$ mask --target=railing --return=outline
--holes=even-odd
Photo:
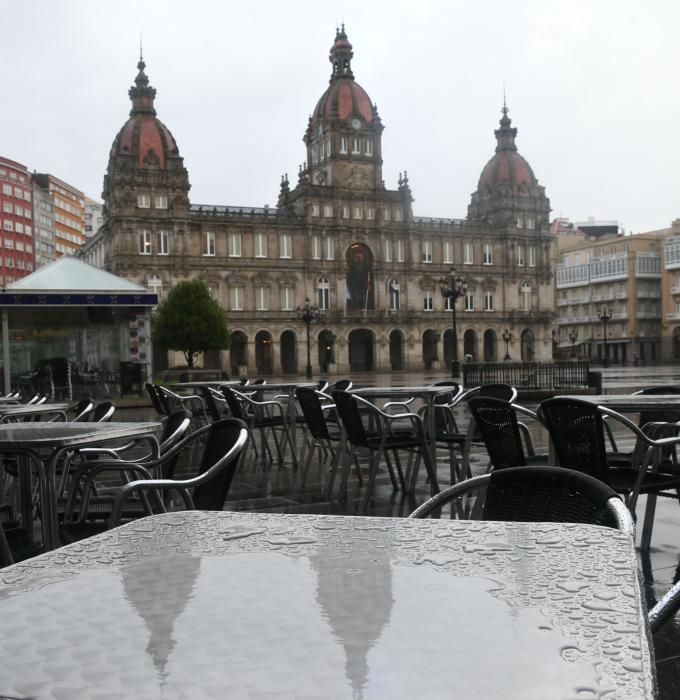
[[[470,388],[484,384],[493,383],[505,383],[514,386],[519,390],[523,389],[540,390],[567,389],[580,389],[589,387],[589,361],[568,361],[566,362],[509,362],[487,363],[467,363],[463,365],[463,380],[465,388]]]

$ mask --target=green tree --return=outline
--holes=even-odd
[[[181,282],[172,288],[166,299],[159,304],[153,318],[153,341],[164,348],[183,352],[189,368],[193,367],[197,354],[204,351],[225,349],[229,347],[229,333],[225,313],[211,294],[205,283],[198,279]]]

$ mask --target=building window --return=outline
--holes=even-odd
[[[443,241],[443,264],[453,264],[453,245],[452,241]]]
[[[157,253],[160,255],[169,255],[169,232],[165,230],[157,231]]]
[[[267,258],[267,234],[261,232],[255,234],[255,258]]]
[[[528,250],[529,266],[530,267],[535,267],[536,265],[536,247],[534,246],[529,246]]]
[[[137,204],[138,208],[150,208],[151,199],[149,194],[137,194]]]
[[[484,311],[494,311],[494,306],[493,291],[484,291]]]
[[[520,306],[521,310],[526,312],[530,311],[531,307],[531,288],[528,282],[524,281],[520,289]]]
[[[371,139],[367,138],[364,143],[365,147],[365,155],[370,156],[374,155],[373,154],[373,143]]]
[[[10,215],[13,211],[13,206],[11,202],[7,201],[3,203],[3,211],[6,213],[10,213]]]
[[[290,234],[282,234],[279,239],[280,251],[280,258],[291,258],[292,254],[292,239]]]
[[[3,194],[12,196],[11,195],[12,193],[12,188],[10,185],[4,184],[3,185],[3,190],[2,188]]]
[[[151,294],[156,294],[159,300],[162,298],[163,288],[162,281],[158,276],[154,275],[147,280],[147,288]]]
[[[154,204],[155,208],[160,209],[168,209],[168,199],[166,195],[155,195],[154,200]]]
[[[15,213],[18,216],[23,216],[24,212],[23,206],[19,205],[15,205],[14,207]]]
[[[325,311],[329,309],[330,303],[330,289],[328,279],[325,277],[320,277],[317,282],[317,301],[319,310]]]
[[[244,292],[243,287],[239,286],[235,286],[230,288],[229,293],[230,305],[230,309],[234,311],[243,311],[243,300]]]
[[[397,221],[402,221],[403,219],[403,211],[399,208],[395,208],[394,213],[394,220]]]
[[[395,245],[396,261],[399,262],[404,262],[405,258],[405,248],[403,239],[395,241]]]
[[[324,205],[324,217],[327,218],[332,218],[333,214],[333,209],[332,205]]]
[[[535,227],[535,220],[532,216],[527,216],[525,219],[527,229],[534,229]]]
[[[366,212],[366,218],[369,220],[374,220],[375,218],[375,208],[373,207],[367,207]]]
[[[474,264],[474,251],[473,244],[467,241],[464,245],[464,264],[469,265]]]
[[[30,202],[31,200],[31,193],[27,191],[24,191],[23,195],[25,201]]]
[[[524,266],[525,264],[524,246],[520,243],[517,247],[517,265],[520,266]]]
[[[432,263],[432,241],[422,241],[422,262],[427,263]]]
[[[392,262],[392,244],[390,240],[384,240],[384,258],[385,262]]]
[[[317,218],[320,214],[320,209],[319,204],[314,203],[316,204],[312,204],[311,209],[311,215]]]
[[[352,154],[360,154],[360,139],[357,137],[353,137],[352,140]]]
[[[383,214],[384,212],[384,220],[386,221],[390,221],[391,219],[391,211],[389,208],[385,208]]]
[[[489,265],[493,264],[493,253],[492,244],[485,242],[483,250],[483,265]]]
[[[359,206],[358,206],[354,208],[354,217],[352,218],[359,219],[363,219],[363,208]]]
[[[330,237],[325,237],[325,254],[326,260],[334,260],[335,256],[335,243],[334,238]]]
[[[423,311],[433,311],[433,293],[429,290],[425,290],[423,298]]]
[[[294,287],[281,287],[281,311],[292,311],[294,308]]]
[[[12,221],[7,219],[5,219],[3,223],[3,226],[4,230],[9,231],[13,231],[14,229],[14,225]]]
[[[16,233],[23,234],[24,230],[24,227],[22,223],[18,222],[16,223],[15,224],[15,229]]]
[[[229,257],[241,257],[242,254],[241,235],[240,233],[230,233],[228,240],[228,253]]]
[[[340,139],[340,153],[345,155],[348,151],[348,141],[346,136],[341,136]]]
[[[464,306],[464,311],[475,311],[475,306],[474,289],[468,288],[465,293]]]
[[[389,300],[389,306],[390,310],[394,311],[398,311],[400,308],[400,286],[398,280],[394,278],[391,278],[388,284]]]
[[[215,256],[215,236],[214,232],[207,231],[203,233],[203,248],[202,252],[203,256]]]
[[[312,259],[319,260],[321,259],[321,237],[317,235],[313,235],[311,243],[312,243]]]
[[[256,301],[256,310],[261,311],[265,311],[269,309],[269,288],[261,286],[262,287],[256,287],[255,291]]]
[[[343,205],[342,208],[342,218],[346,219],[350,218],[350,207],[347,205]]]
[[[151,231],[144,230],[139,233],[139,253],[143,255],[151,255]]]

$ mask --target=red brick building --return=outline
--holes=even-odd
[[[0,156],[0,285],[4,287],[32,272],[35,266],[33,209],[31,177],[26,166]]]

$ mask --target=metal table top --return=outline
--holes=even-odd
[[[6,424],[0,425],[0,449],[16,447],[62,447],[99,441],[153,434],[160,428],[160,422],[109,422],[101,423],[51,422],[49,423],[28,423]]]
[[[587,525],[449,521],[278,514],[179,512],[144,519],[0,571],[0,695],[40,698],[262,698],[511,698],[534,699],[580,697],[653,698],[655,684],[632,540],[616,530]]]
[[[567,396],[567,398],[583,400],[596,405],[601,405],[622,413],[629,412],[680,410],[680,395],[622,394],[606,394],[604,395],[579,395]]]
[[[353,388],[348,393],[355,394],[362,397],[388,398],[393,397],[420,397],[437,396],[454,392],[457,388],[450,386],[423,386],[409,387],[399,386],[397,387],[375,387]]]

